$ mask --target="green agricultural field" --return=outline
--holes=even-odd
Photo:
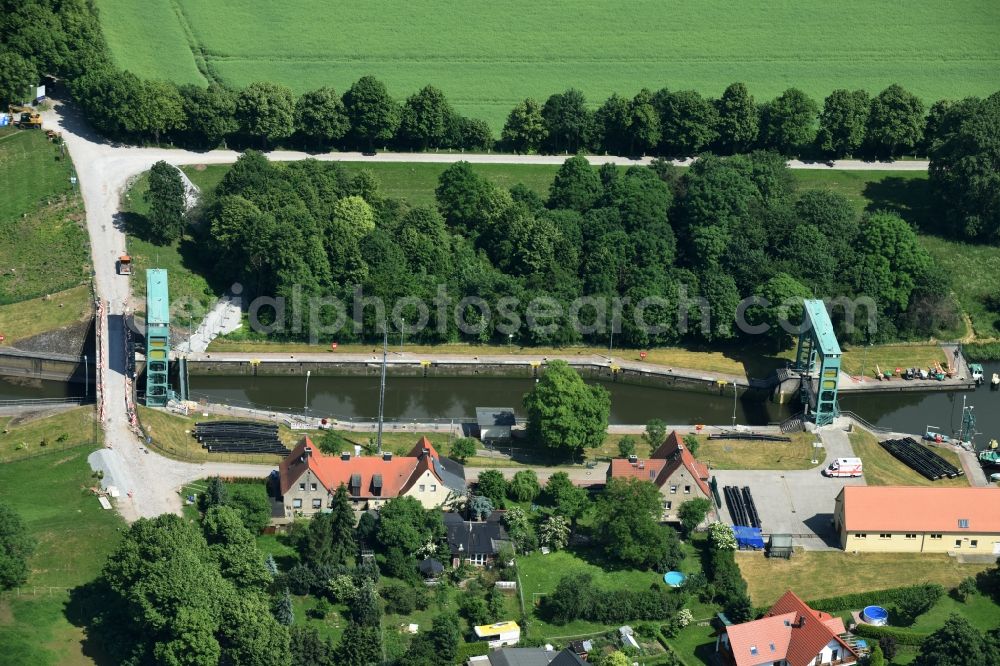
[[[595,0],[511,0],[501,3],[473,3],[450,0],[418,0],[375,3],[311,0],[288,4],[253,0],[96,0],[108,40],[120,65],[143,76],[193,83],[210,77],[239,87],[260,79],[282,82],[299,92],[329,84],[342,91],[363,74],[372,74],[384,80],[395,95],[402,98],[429,82],[441,87],[462,113],[488,120],[498,130],[511,107],[523,97],[543,98],[574,85],[596,103],[615,91],[630,95],[641,87],[690,89],[717,96],[731,81],[744,81],[759,98],[771,98],[793,84],[820,99],[836,87],[859,87],[877,91],[897,81],[926,100],[988,94],[996,89],[1000,44],[994,37],[1000,21],[1000,6],[989,0],[958,0],[949,3],[915,0],[899,6],[861,0],[784,2],[707,0],[695,3],[672,0],[636,0],[625,5]]]
[[[0,303],[15,303],[67,289],[85,281],[90,274],[89,247],[85,229],[83,207],[70,182],[73,169],[71,161],[38,130],[0,129]]]

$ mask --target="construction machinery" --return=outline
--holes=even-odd
[[[122,254],[117,261],[117,271],[119,275],[132,275],[132,261],[130,255]]]
[[[31,107],[10,104],[8,107],[8,111],[10,118],[10,122],[22,129],[41,129],[42,125],[41,114]]]

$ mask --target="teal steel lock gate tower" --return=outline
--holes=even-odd
[[[802,374],[803,398],[814,396],[814,401],[807,398],[803,401],[813,406],[815,424],[819,426],[831,424],[839,413],[837,401],[842,352],[838,342],[824,302],[817,299],[805,299],[804,304],[804,331],[799,334],[796,356],[795,369]],[[812,395],[811,375],[815,368],[817,359],[819,362],[818,388],[815,396]]]
[[[170,355],[170,321],[167,270],[162,269],[148,269],[146,273],[147,299],[146,318],[146,406],[166,406],[170,394],[168,374]]]

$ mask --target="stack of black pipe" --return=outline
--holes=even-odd
[[[734,486],[724,486],[723,493],[734,525],[761,528],[761,521],[749,488],[745,486],[741,488]]]
[[[252,422],[230,421],[211,421],[196,424],[194,434],[204,448],[211,452],[242,453],[258,453],[288,455],[291,451],[279,441],[277,425]]]
[[[730,433],[726,434],[710,434],[708,437],[709,440],[736,440],[759,441],[784,442],[790,442],[791,438],[787,436],[773,435],[753,433]]]
[[[881,446],[887,450],[890,454],[928,479],[935,480],[942,478],[954,478],[964,473],[964,472],[912,438],[908,437],[901,439],[894,439],[881,442]]]

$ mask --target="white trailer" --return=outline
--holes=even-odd
[[[839,458],[833,461],[823,472],[824,475],[830,477],[862,477],[863,469],[862,459],[855,457],[849,458]]]

